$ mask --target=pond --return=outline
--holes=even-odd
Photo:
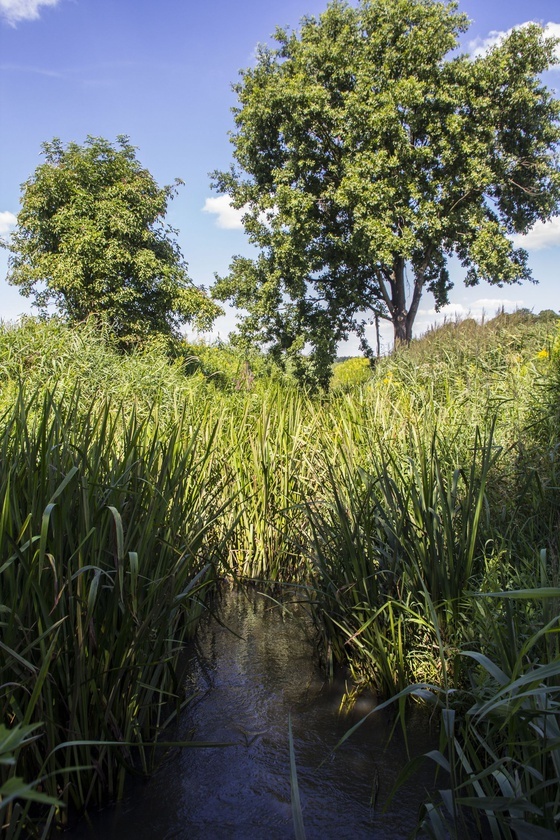
[[[197,695],[185,712],[175,737],[234,744],[232,746],[172,749],[150,781],[134,784],[124,802],[91,816],[91,825],[83,823],[69,834],[75,839],[168,840],[175,838],[222,840],[284,840],[294,837],[290,797],[288,719],[291,715],[301,801],[307,840],[376,838],[405,839],[416,823],[419,806],[434,783],[429,763],[399,793],[386,812],[382,809],[395,779],[408,757],[400,729],[388,743],[393,718],[384,712],[372,715],[338,750],[332,750],[347,730],[376,704],[373,696],[362,696],[349,714],[338,713],[346,688],[344,677],[327,680],[317,663],[311,624],[302,607],[281,607],[269,597],[253,590],[224,589],[214,606],[217,616],[204,619],[187,662],[187,693]],[[412,755],[432,749],[438,738],[424,713],[412,711],[409,739]]]

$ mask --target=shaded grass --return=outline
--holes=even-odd
[[[45,790],[78,808],[122,795],[126,771],[148,773],[153,765],[156,738],[184,699],[177,668],[183,642],[192,635],[224,546],[216,524],[223,511],[220,472],[213,457],[213,431],[205,442],[182,416],[172,430],[160,430],[155,416],[144,419],[106,404],[91,404],[84,414],[77,391],[59,402],[47,392],[41,400],[23,395],[3,418],[0,442],[0,548],[1,638],[0,709],[9,725],[42,723],[41,736],[21,754],[20,770],[27,779],[46,772]],[[87,767],[78,774],[70,768]]]
[[[550,586],[523,590],[513,590],[479,597],[487,631],[500,648],[508,638],[508,647],[490,657],[477,650],[464,650],[461,655],[470,662],[470,686],[458,696],[448,690],[423,692],[423,696],[439,707],[442,721],[440,747],[425,756],[444,771],[446,783],[426,805],[418,829],[435,838],[460,838],[474,835],[511,840],[518,838],[551,838],[557,836],[560,824],[560,656],[558,611],[548,620],[549,605],[559,599],[560,588]],[[543,607],[538,629],[529,637],[522,635],[527,626],[523,616],[528,602]],[[505,631],[490,601],[495,599],[503,603],[508,620],[520,634]],[[419,758],[410,763],[396,783],[400,787],[419,762]]]

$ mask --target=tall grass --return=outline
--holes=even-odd
[[[463,650],[461,656],[470,662],[468,686],[459,694],[444,690],[421,693],[441,708],[441,747],[425,756],[445,772],[444,785],[425,807],[418,829],[434,839],[489,836],[496,840],[531,840],[557,837],[560,826],[560,698],[559,587],[544,586],[526,590],[512,590],[481,595],[477,599],[492,652],[491,657],[478,650]],[[402,773],[397,786],[402,784],[421,759],[415,759]],[[493,601],[501,602],[503,613],[496,611]],[[532,634],[526,635],[527,626],[537,624]],[[527,612],[533,613],[531,621],[527,622]],[[535,605],[540,607],[536,621]]]
[[[265,393],[255,410],[248,401],[231,413],[227,425],[228,462],[231,468],[231,512],[235,520],[230,552],[230,569],[235,575],[271,581],[305,578],[302,556],[305,520],[304,498],[318,482],[315,452],[318,429],[317,419],[304,395],[274,387]]]
[[[24,392],[2,419],[0,443],[0,569],[2,666],[0,676],[2,717],[11,725],[41,723],[41,736],[22,752],[18,770],[27,778],[45,774],[44,790],[79,808],[122,794],[126,770],[147,773],[153,764],[154,743],[173,712],[184,700],[177,668],[183,642],[193,634],[208,585],[212,582],[224,548],[216,523],[222,512],[220,469],[213,451],[214,430],[205,439],[185,414],[180,415],[172,427],[161,429],[156,414],[140,419],[134,410],[93,401],[85,411],[77,390],[58,399],[51,394],[25,396]]]
[[[36,737],[37,724],[24,726],[17,724],[8,729],[0,723],[0,765],[4,770],[3,776],[7,776],[0,787],[0,827],[6,827],[6,840],[16,840],[23,836],[28,810],[31,804],[39,803],[50,808],[45,823],[43,834],[46,837],[51,824],[60,803],[58,799],[46,795],[39,789],[43,780],[39,778],[30,782],[14,774],[19,755]]]
[[[418,678],[433,685],[423,698],[440,698],[443,748],[429,755],[449,776],[438,801],[427,803],[421,827],[432,837],[553,838],[560,830],[559,715],[560,670],[557,531],[560,511],[558,491],[558,349],[549,333],[529,331],[535,320],[526,315],[518,324],[503,316],[485,332],[470,325],[476,341],[466,342],[449,329],[380,366],[377,382],[391,398],[392,418],[362,390],[360,412],[345,404],[353,434],[344,436],[346,449],[341,469],[330,471],[329,500],[309,505],[322,624],[337,654],[348,657],[357,676],[376,683],[381,692],[403,699]],[[368,446],[366,415],[378,418],[376,447]],[[423,428],[420,436],[411,420],[415,411]]]
[[[313,537],[313,559],[318,617],[339,658],[349,657],[355,676],[375,684],[384,693],[395,693],[420,676],[434,680],[435,674],[426,672],[438,666],[435,630],[425,601],[428,594],[438,623],[448,644],[454,645],[467,608],[465,594],[483,567],[484,546],[489,534],[485,504],[485,484],[497,457],[490,428],[486,441],[475,429],[470,463],[464,466],[446,463],[439,453],[439,437],[436,433],[428,443],[411,428],[409,436],[409,456],[401,463],[380,448],[372,452],[369,473],[342,459],[342,470],[329,472],[330,501],[307,506]]]

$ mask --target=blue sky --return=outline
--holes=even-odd
[[[327,0],[209,0],[205,3],[181,0],[0,0],[0,108],[2,133],[0,161],[0,235],[7,236],[19,206],[20,186],[40,162],[40,144],[56,136],[65,141],[83,142],[88,134],[112,139],[125,133],[138,148],[138,158],[162,185],[181,177],[185,185],[171,204],[168,221],[179,230],[179,241],[195,283],[210,286],[215,272],[226,273],[232,255],[250,252],[238,219],[210,189],[209,171],[230,166],[231,150],[227,134],[232,127],[231,107],[236,103],[230,85],[237,80],[239,70],[252,64],[256,44],[270,41],[276,25],[296,27],[303,16],[320,14]],[[453,292],[446,316],[493,314],[499,306],[560,309],[559,273],[560,257],[560,222],[559,218],[525,239],[536,284],[499,288],[488,285],[465,289],[460,269],[452,265]],[[464,50],[478,50],[512,27],[530,20],[552,25],[550,30],[560,36],[560,2],[551,0],[461,0],[460,7],[474,22],[463,40]],[[32,310],[30,302],[6,283],[7,252],[0,249],[0,319],[9,320]],[[422,331],[437,320],[426,295],[417,319],[417,331]],[[215,332],[225,338],[236,320],[231,312],[217,323]],[[544,80],[560,94],[560,53],[558,66]],[[343,352],[353,352],[357,345],[351,344]]]

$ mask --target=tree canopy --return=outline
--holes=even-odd
[[[8,281],[15,285],[43,311],[53,302],[70,320],[80,321],[90,316],[98,316],[107,320],[123,346],[152,334],[175,335],[182,324],[193,322],[202,328],[209,328],[221,309],[189,279],[185,262],[175,238],[176,232],[164,223],[168,203],[181,181],[161,188],[136,158],[136,149],[121,135],[114,144],[102,138],[88,137],[83,146],[71,142],[66,146],[58,139],[42,144],[45,160],[22,186],[22,204],[11,240]]]
[[[245,311],[239,330],[240,340],[264,343],[279,358],[306,350],[319,378],[326,379],[339,342],[355,331],[367,353],[366,326],[376,316],[392,321],[396,341],[409,341],[422,294],[429,290],[438,309],[447,303],[451,285],[446,263],[455,254],[464,268],[467,286],[484,281],[500,285],[531,279],[526,252],[511,239],[557,211],[560,198],[558,150],[560,106],[539,78],[554,62],[555,42],[537,24],[514,30],[503,42],[478,58],[457,54],[458,38],[469,26],[456,4],[426,0],[362,0],[356,7],[334,0],[319,18],[304,18],[299,32],[276,30],[277,48],[259,47],[255,66],[241,72],[232,141],[234,164],[229,172],[213,172],[213,186],[244,211],[244,227],[258,251],[256,258],[234,257],[228,277],[218,278],[212,293]]]

